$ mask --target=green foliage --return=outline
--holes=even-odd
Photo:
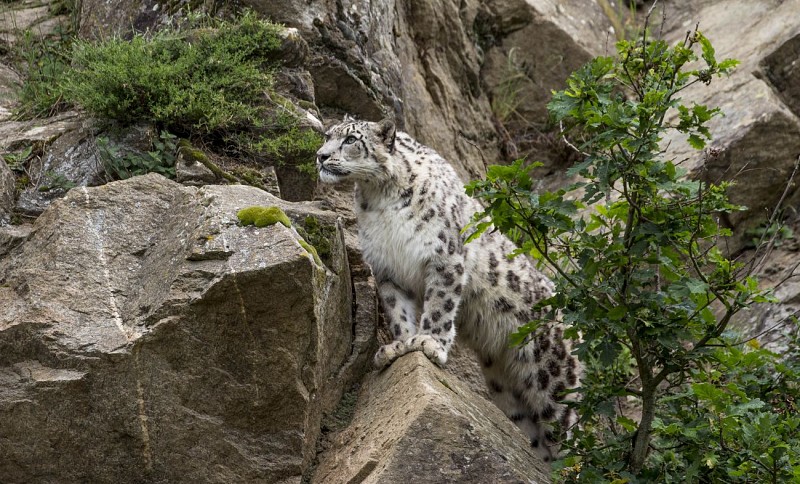
[[[122,152],[105,137],[97,137],[97,146],[105,169],[111,179],[124,179],[152,172],[161,174],[170,178],[176,178],[175,166],[178,149],[177,137],[166,131],[162,131],[158,139],[153,141],[152,150],[145,153],[139,153],[128,151]]]
[[[301,226],[296,227],[299,234],[306,240],[315,247],[317,254],[325,261],[329,261],[332,249],[331,242],[336,236],[336,227],[329,225],[321,224],[316,217],[309,215],[303,219]]]
[[[117,38],[97,42],[77,41],[72,56],[72,70],[63,85],[67,98],[101,118],[110,118],[125,124],[143,121],[152,122],[157,128],[189,137],[202,136],[212,148],[231,154],[243,153],[266,163],[281,163],[312,159],[323,138],[311,129],[300,128],[296,110],[292,103],[272,90],[273,72],[281,66],[278,57],[283,27],[257,17],[255,13],[247,12],[234,21],[228,22],[204,16],[191,15],[187,24],[177,29],[166,29],[151,35],[135,35],[130,41]]]
[[[21,150],[22,151],[7,153],[2,155],[4,160],[9,168],[13,171],[24,171],[25,164],[32,155],[34,148],[33,144],[28,146]]]
[[[257,227],[265,227],[276,223],[280,223],[286,227],[291,227],[291,222],[287,215],[277,206],[264,207],[260,206],[253,206],[241,210],[237,212],[237,217],[243,225],[254,225]]]
[[[111,38],[98,41],[75,40],[67,36],[58,43],[37,39],[27,32],[19,52],[28,78],[22,89],[22,108],[19,114],[25,116],[50,115],[73,104],[81,106],[98,118],[114,120],[124,125],[143,122],[151,123],[156,129],[194,139],[201,137],[212,152],[239,155],[270,164],[293,163],[307,171],[323,138],[311,129],[300,127],[298,111],[291,102],[272,90],[274,72],[281,67],[280,54],[283,26],[259,19],[254,12],[246,12],[234,20],[226,21],[202,14],[189,14],[182,24],[152,33],[134,35],[132,39]],[[114,178],[124,178],[150,170],[174,177],[172,151],[157,149],[145,156],[117,154],[101,140],[101,150]],[[66,0],[52,6],[60,12],[68,12],[76,6],[74,1]]]
[[[65,99],[62,80],[69,70],[70,58],[69,53],[71,40],[69,36],[64,34],[58,39],[47,39],[30,30],[25,30],[19,37],[18,43],[14,46],[16,61],[25,80],[19,92],[20,104],[15,114],[19,118],[27,118],[49,116],[66,109],[69,105]]]
[[[314,246],[310,244],[301,237],[298,242],[304,250],[310,254],[314,260],[316,265],[322,266],[323,264]]]
[[[569,77],[567,89],[555,93],[548,107],[556,122],[565,125],[585,157],[569,171],[582,180],[558,192],[535,193],[528,169],[521,160],[510,166],[490,166],[486,180],[470,183],[468,193],[485,201],[486,210],[475,215],[470,240],[493,227],[508,235],[519,247],[513,255],[528,254],[555,274],[556,295],[538,305],[545,317],[523,326],[511,337],[511,343],[522,344],[541,323],[562,317],[585,369],[580,395],[581,427],[573,429],[559,478],[572,482],[680,482],[705,481],[778,482],[797,473],[797,419],[789,410],[798,394],[795,372],[766,350],[740,350],[725,331],[733,315],[755,303],[771,301],[770,292],[761,290],[742,263],[727,258],[716,246],[729,232],[716,222],[720,214],[744,209],[729,202],[726,193],[729,183],[713,184],[687,179],[680,165],[664,157],[659,143],[671,128],[685,134],[690,144],[699,150],[712,137],[705,123],[721,112],[701,105],[683,106],[678,95],[689,86],[726,74],[738,63],[732,60],[717,62],[709,40],[696,31],[683,43],[670,48],[665,42],[644,37],[617,43],[618,57],[598,57]],[[642,415],[638,423],[620,411],[620,405],[631,400]],[[702,58],[703,68],[689,71],[687,65]],[[788,392],[788,400],[781,400],[770,388]],[[665,122],[671,111],[677,121],[671,126]],[[753,435],[755,440],[735,438],[739,435]]]
[[[775,221],[771,222],[769,221],[759,226],[748,230],[744,233],[751,238],[746,245],[747,248],[755,248],[767,241],[772,241],[775,247],[779,247],[787,241],[794,239],[795,235],[792,229],[782,223]]]
[[[742,348],[731,346],[713,349],[713,358],[717,364],[713,368],[701,367],[692,370],[690,383],[664,403],[663,418],[653,422],[662,448],[685,450],[683,452],[667,451],[654,456],[653,463],[665,469],[664,475],[685,476],[683,482],[703,479],[712,482],[797,482],[800,477],[800,417],[797,399],[800,394],[800,361],[796,341],[790,345],[787,359],[759,347],[754,341]]]
[[[77,186],[78,185],[62,175],[51,171],[44,172],[44,179],[38,189],[40,192],[44,192],[54,190],[60,190],[67,191]]]
[[[150,120],[167,129],[181,132],[220,133],[261,125],[264,112],[261,101],[272,82],[270,71],[274,51],[280,47],[280,26],[257,18],[254,13],[247,13],[234,23],[216,21],[213,28],[189,30],[163,30],[151,36],[135,35],[130,41],[114,38],[97,43],[84,41],[76,42],[73,53],[73,70],[66,84],[66,91],[69,98],[99,116],[129,123],[140,120]]]
[[[254,151],[279,164],[305,159],[313,160],[315,153],[323,143],[323,137],[318,133],[309,129],[302,129],[297,126],[292,126],[280,134],[265,135],[250,144],[249,148]],[[313,172],[316,173],[316,167]]]

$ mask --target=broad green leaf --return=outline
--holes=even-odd
[[[694,134],[691,134],[688,138],[687,140],[690,145],[694,148],[698,150],[702,149],[706,146],[706,142],[700,137]]]

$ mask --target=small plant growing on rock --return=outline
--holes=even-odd
[[[123,153],[110,143],[107,137],[97,137],[97,147],[106,172],[111,179],[124,179],[152,172],[160,174],[173,179],[176,175],[175,166],[178,146],[176,136],[166,131],[162,131],[158,139],[153,142],[152,150],[144,153],[127,152]]]
[[[245,14],[237,23],[218,22],[214,28],[160,31],[152,36],[136,35],[129,41],[117,38],[96,42],[76,42],[73,53],[73,70],[67,83],[67,92],[69,97],[95,114],[125,123],[143,120],[151,120],[172,131],[192,130],[205,133],[227,131],[260,124],[262,111],[258,101],[263,98],[263,91],[273,83],[268,67],[272,64],[270,54],[280,46],[280,26],[256,18],[253,13]]]
[[[581,426],[572,429],[558,479],[573,482],[786,482],[800,478],[800,419],[798,415],[797,354],[784,360],[754,345],[748,346],[727,331],[732,316],[753,304],[773,300],[751,275],[751,268],[729,258],[717,247],[720,239],[730,234],[716,220],[721,213],[744,209],[729,202],[726,192],[731,183],[714,184],[686,179],[680,164],[665,158],[660,143],[666,130],[675,129],[687,135],[690,145],[701,150],[711,135],[705,124],[720,111],[701,105],[683,106],[678,95],[691,84],[708,83],[735,68],[736,60],[717,61],[712,44],[697,30],[675,47],[646,36],[617,42],[618,57],[598,57],[568,78],[568,89],[555,93],[548,108],[557,123],[566,124],[584,158],[569,171],[583,180],[557,192],[536,193],[527,167],[520,161],[510,166],[490,166],[487,180],[471,183],[467,192],[486,201],[486,210],[474,219],[478,233],[494,226],[517,242],[520,248],[511,255],[528,254],[555,273],[556,294],[539,305],[549,319],[563,316],[585,370],[580,391]],[[535,335],[541,321],[531,321],[511,337],[512,344],[523,344]],[[704,67],[689,68],[698,59]]]

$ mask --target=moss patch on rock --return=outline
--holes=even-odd
[[[291,222],[287,215],[277,206],[271,206],[267,207],[259,206],[253,206],[241,210],[237,212],[237,216],[240,222],[244,225],[253,225],[257,227],[264,227],[280,223],[287,227],[291,227]]]
[[[301,246],[309,253],[311,254],[314,260],[317,265],[322,266],[323,264],[318,254],[316,248],[303,239],[301,237],[298,241]]]
[[[336,234],[336,229],[334,226],[321,224],[316,217],[309,215],[302,220],[301,226],[296,227],[301,236],[314,246],[320,258],[324,261],[329,262],[332,248],[332,241]]]

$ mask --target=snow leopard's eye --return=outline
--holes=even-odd
[[[347,136],[344,141],[344,144],[351,144],[355,142],[357,138],[355,136],[351,135],[349,136]]]

